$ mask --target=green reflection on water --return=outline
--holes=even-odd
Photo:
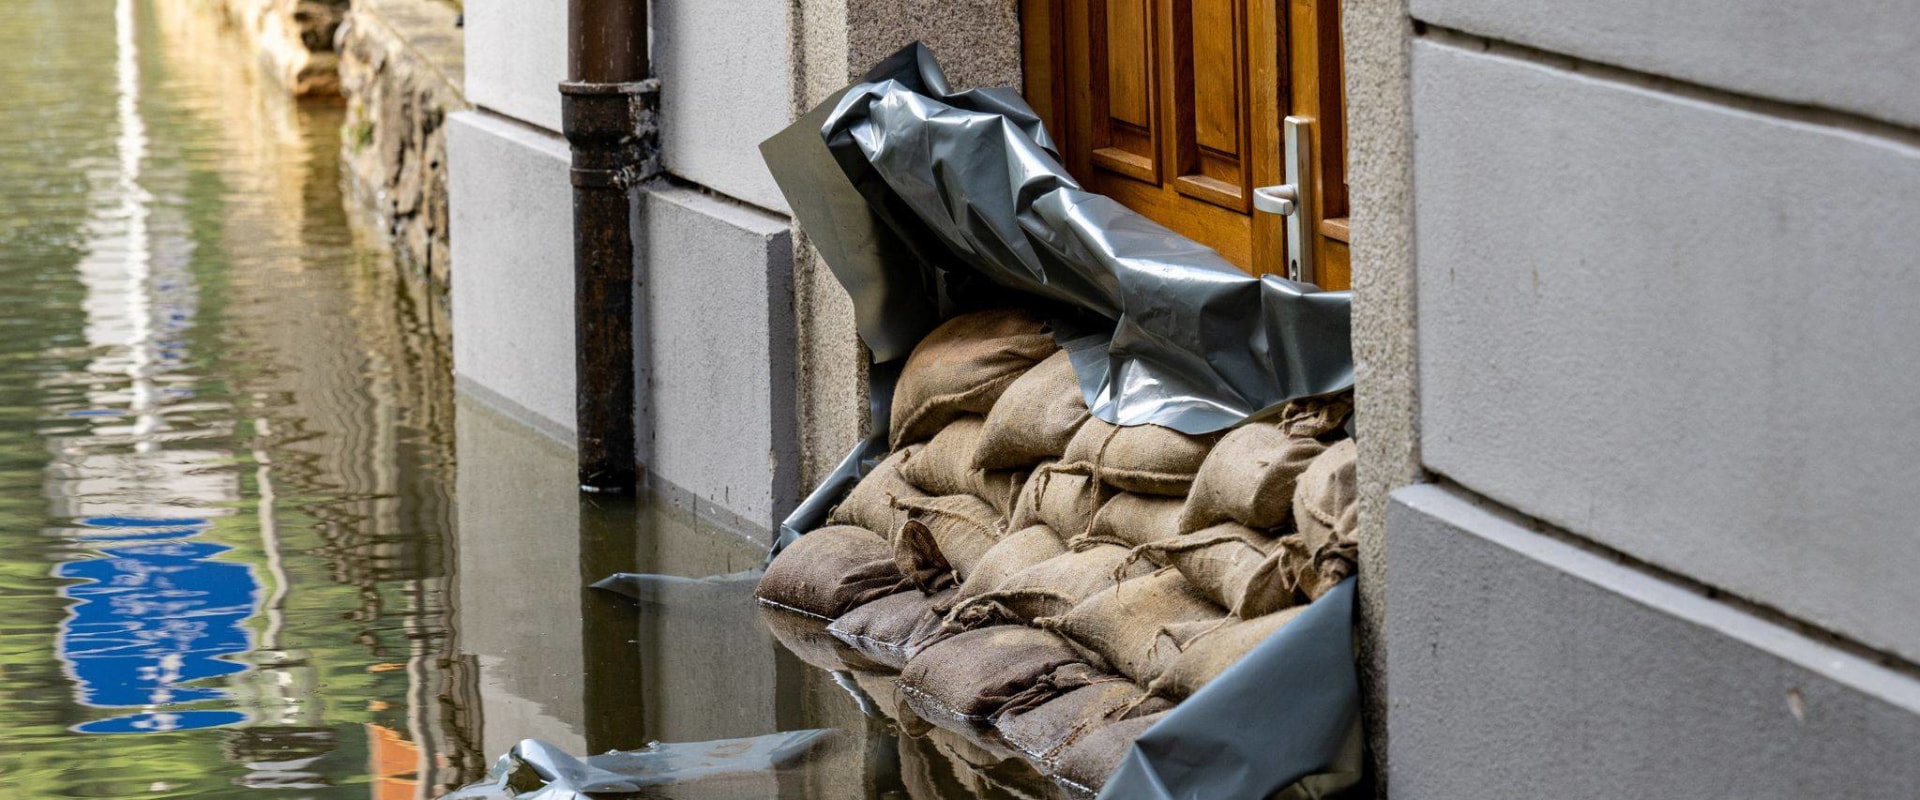
[[[446,588],[450,541],[451,415],[444,342],[432,334],[431,302],[356,237],[340,201],[337,106],[292,103],[243,66],[253,60],[187,2],[131,3],[130,43],[109,0],[3,0],[0,33],[0,354],[0,661],[0,786],[12,797],[255,797],[275,786],[299,797],[411,796],[474,778],[481,765],[462,714],[471,691],[451,669]],[[112,620],[149,647],[142,657],[209,641],[208,628],[234,628],[239,644],[202,655],[243,667],[228,674],[167,683],[167,663],[75,659],[79,581],[55,577],[91,565],[123,578],[151,579],[156,552],[191,544],[222,551],[206,559],[244,575],[237,620],[208,623],[185,588],[152,587]],[[104,517],[206,521],[129,546],[90,522]],[[208,729],[105,735],[78,732],[120,718],[165,725],[240,720]],[[99,707],[112,679],[128,676],[152,702]]]

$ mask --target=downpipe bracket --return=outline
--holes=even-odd
[[[664,173],[659,150],[658,110],[660,82],[652,77],[642,81],[611,83],[565,81],[558,84],[562,99],[562,129],[572,151],[570,178],[574,187],[626,189],[638,186]]]

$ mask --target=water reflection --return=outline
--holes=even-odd
[[[452,449],[444,328],[431,294],[357,239],[341,204],[337,163],[339,108],[297,105],[261,81],[244,46],[212,24],[203,3],[121,0],[105,3],[9,3],[0,52],[0,282],[0,498],[0,680],[0,787],[20,797],[246,797],[290,789],[295,797],[433,797],[478,775],[480,757],[463,735],[457,706],[473,676],[447,668]]]
[[[225,691],[202,682],[246,669],[228,657],[248,651],[250,642],[243,624],[253,614],[257,585],[246,565],[213,560],[231,547],[189,540],[210,527],[204,516],[238,497],[236,482],[206,468],[227,458],[220,450],[162,446],[191,438],[169,420],[170,405],[192,399],[191,383],[171,381],[189,361],[182,335],[190,325],[197,292],[180,263],[154,260],[148,225],[152,198],[141,183],[148,142],[140,107],[141,80],[133,1],[117,0],[114,8],[116,157],[110,174],[96,175],[92,216],[77,273],[85,289],[83,334],[89,354],[84,408],[64,409],[62,416],[89,422],[73,434],[48,436],[56,454],[48,490],[88,529],[81,540],[133,540],[57,566],[53,577],[74,581],[61,592],[74,602],[57,638],[56,652],[71,672],[78,702],[95,708],[139,710],[76,725],[81,733],[157,732],[229,725],[246,719],[238,710],[184,707],[225,698]]]

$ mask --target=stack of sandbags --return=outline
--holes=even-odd
[[[1274,419],[1246,423],[1225,433],[1197,436],[1154,425],[1118,426],[1090,417],[1071,364],[1040,320],[1023,311],[962,314],[928,335],[904,366],[893,403],[892,453],[831,512],[829,526],[802,537],[771,564],[758,592],[765,602],[824,619],[849,658],[899,673],[891,689],[919,717],[990,747],[1025,756],[1068,786],[1096,790],[1136,736],[1353,572],[1355,506],[1354,449],[1343,428],[1352,408],[1346,396],[1294,402]]]

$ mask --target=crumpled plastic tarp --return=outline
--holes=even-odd
[[[1213,432],[1275,411],[1288,400],[1351,387],[1350,292],[1329,292],[1274,276],[1251,277],[1215,253],[1100,195],[1086,191],[1066,172],[1041,121],[1014,90],[999,87],[952,92],[930,51],[916,42],[881,62],[860,81],[828,99],[761,146],[764,158],[811,242],[853,299],[857,329],[876,362],[869,377],[872,431],[782,524],[776,551],[824,519],[832,504],[886,454],[887,404],[901,363],[925,334],[960,309],[1025,302],[1047,313],[1071,357],[1092,414],[1116,424],[1156,423],[1191,433]]]
[[[816,748],[838,734],[832,729],[810,729],[745,738],[688,743],[654,743],[644,750],[611,752],[579,759],[553,745],[537,739],[522,740],[496,762],[485,781],[447,795],[445,800],[582,800],[629,795],[660,787],[754,773],[766,773],[797,766]]]
[[[830,508],[887,454],[888,409],[899,367],[917,342],[947,317],[967,308],[1027,303],[1052,319],[1094,415],[1117,424],[1155,423],[1190,433],[1214,432],[1274,412],[1288,400],[1340,391],[1352,386],[1349,292],[1329,292],[1274,276],[1251,277],[1212,251],[1080,186],[1063,168],[1056,148],[1032,109],[1010,88],[952,91],[929,50],[915,42],[762,144],[763,155],[809,239],[853,299],[857,330],[875,359],[869,382],[871,432],[781,524],[773,552],[824,522]],[[1351,577],[1143,735],[1102,792],[1102,798],[1251,797],[1326,798],[1349,791],[1364,778],[1364,747],[1352,640],[1353,585]]]
[[[1350,292],[1330,292],[1275,276],[1252,277],[1218,255],[1104,196],[1086,191],[1067,173],[1038,117],[1011,88],[952,91],[930,52],[916,42],[880,63],[862,79],[761,145],[764,157],[804,230],[854,300],[857,328],[879,364],[899,360],[952,309],[1007,304],[1008,294],[1019,293],[1054,319],[1094,415],[1117,424],[1155,423],[1193,434],[1222,430],[1299,397],[1331,393],[1351,387]]]

